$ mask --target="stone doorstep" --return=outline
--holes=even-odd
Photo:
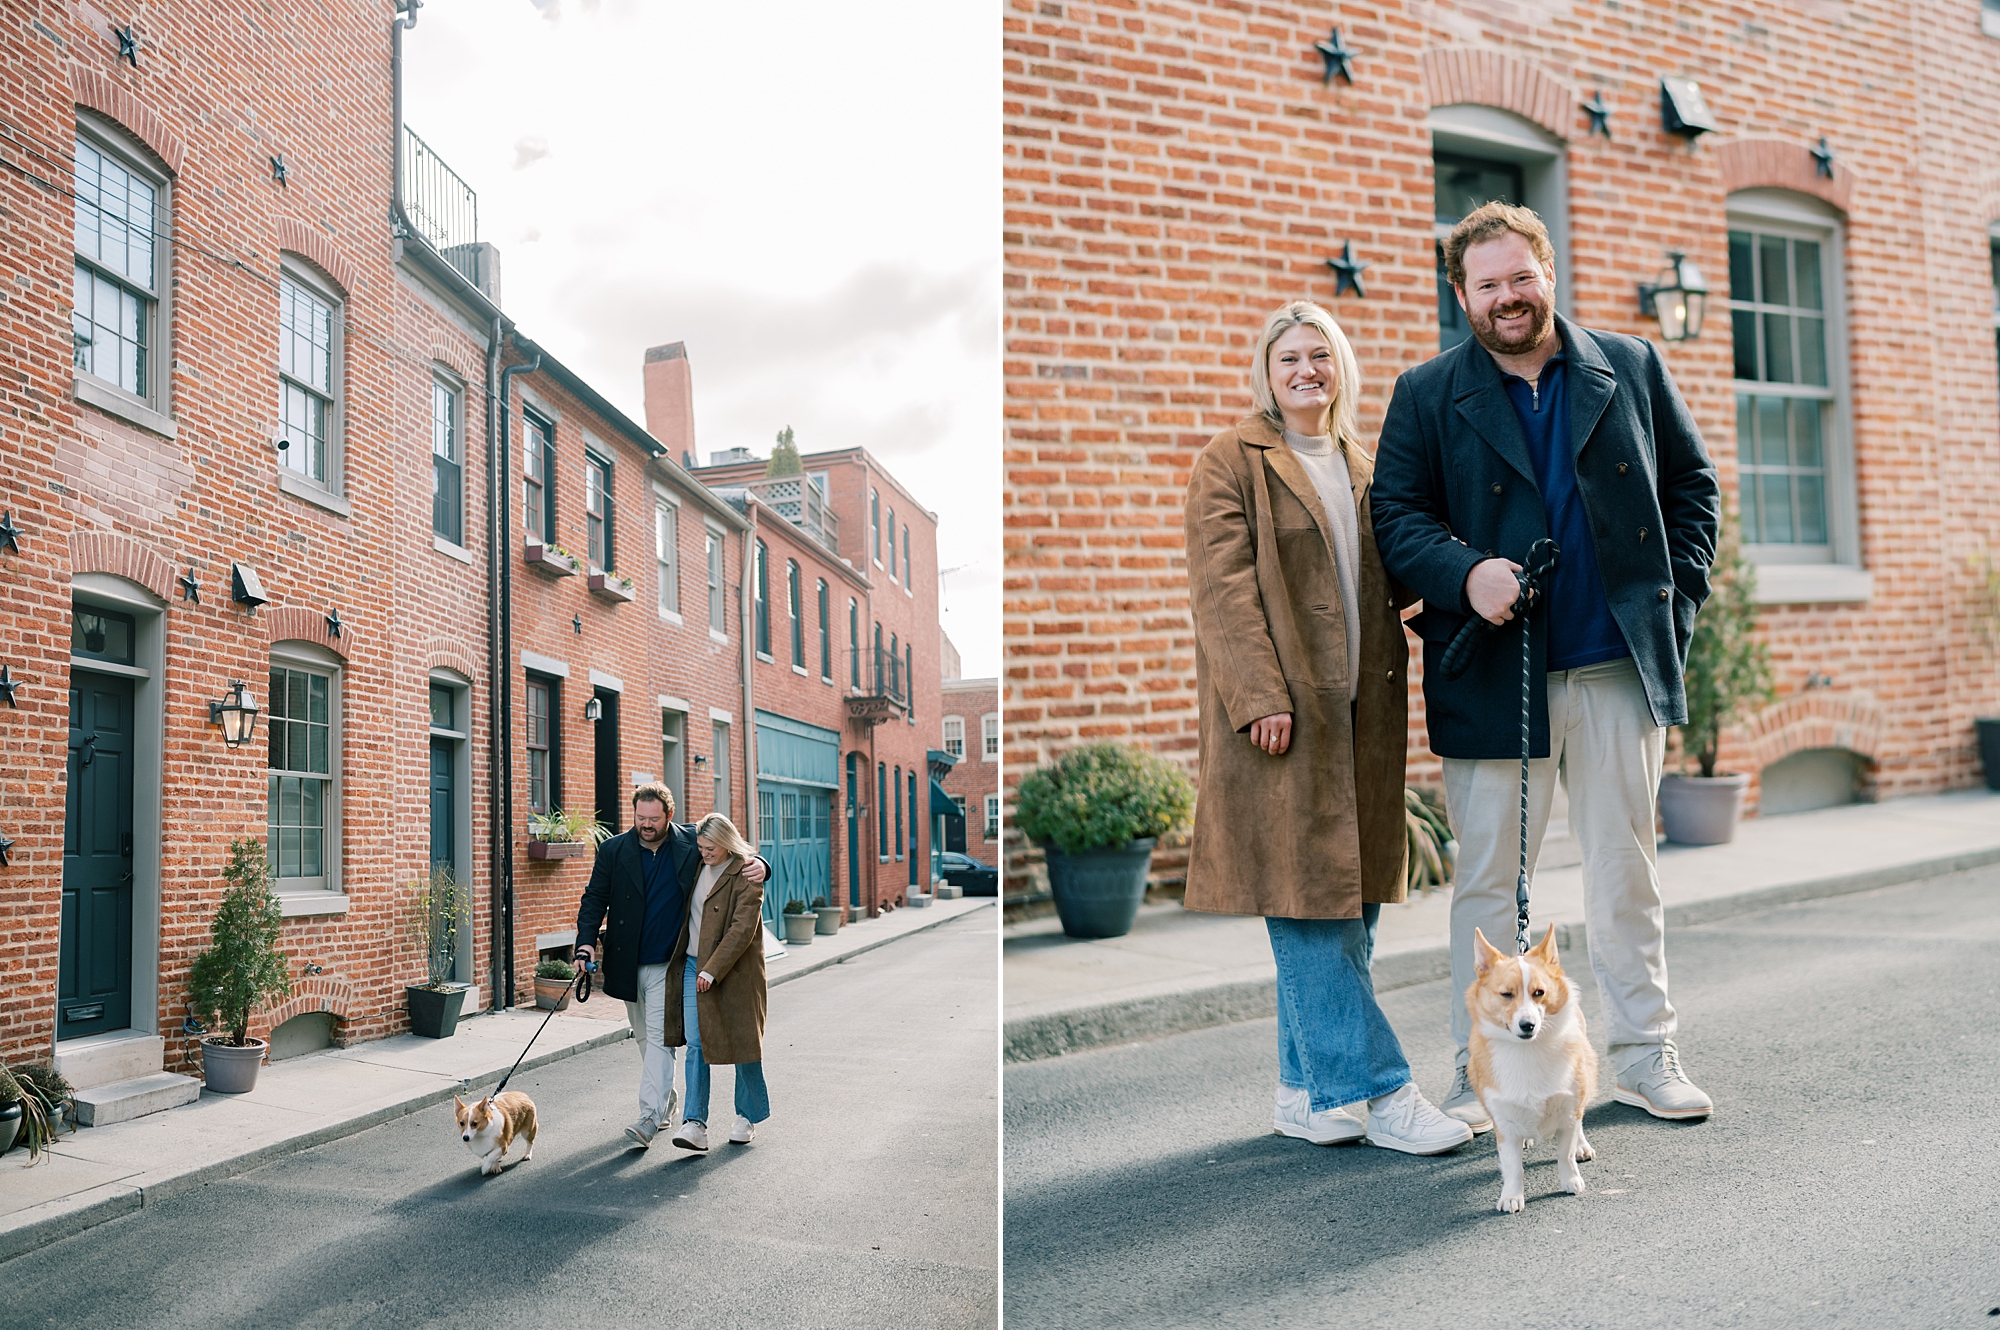
[[[57,1046],[53,1060],[55,1069],[78,1091],[111,1085],[162,1072],[165,1038],[128,1029],[100,1035],[61,1041]]]
[[[192,1077],[160,1071],[152,1074],[77,1091],[75,1097],[78,1124],[85,1126],[106,1126],[194,1102],[201,1096],[202,1082]]]

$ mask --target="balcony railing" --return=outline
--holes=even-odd
[[[851,689],[847,700],[849,717],[872,726],[910,709],[909,678],[900,657],[885,648],[864,648],[858,645],[850,648],[850,680],[858,675],[861,681],[858,689]]]
[[[478,225],[476,193],[412,130],[404,126],[403,191],[406,216],[422,238],[471,282],[481,284],[477,253]]]
[[[838,517],[827,505],[818,485],[802,472],[744,481],[745,488],[814,538],[830,552],[839,554]]]

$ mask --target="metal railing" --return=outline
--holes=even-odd
[[[831,552],[839,554],[838,516],[829,508],[818,486],[804,473],[796,473],[743,481],[745,489],[778,511],[780,515],[812,536]]]
[[[478,238],[477,193],[412,130],[404,126],[403,191],[406,216],[424,240],[475,285],[481,281],[474,247]]]
[[[858,656],[860,666],[861,686],[864,691],[873,695],[888,698],[903,706],[908,706],[908,677],[901,658],[886,648],[865,648],[857,646],[849,648],[850,670]]]

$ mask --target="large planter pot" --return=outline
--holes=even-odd
[[[1989,790],[2000,791],[2000,718],[1975,718],[1978,749],[1984,769],[1985,784]]]
[[[458,985],[441,991],[421,986],[407,986],[406,990],[412,1033],[426,1038],[446,1038],[454,1034],[468,986]]]
[[[838,905],[821,907],[816,910],[816,922],[815,933],[819,936],[829,936],[837,934],[841,925],[842,909]]]
[[[253,1090],[268,1046],[264,1040],[250,1039],[241,1047],[204,1039],[202,1045],[205,1088],[216,1093],[243,1093]]]
[[[1749,777],[1746,773],[1710,777],[1667,775],[1662,780],[1659,795],[1659,805],[1666,838],[1678,844],[1710,845],[1727,843],[1733,839],[1740,817]]]
[[[20,1101],[12,1101],[0,1107],[0,1155],[12,1148],[20,1133],[24,1112]]]
[[[787,945],[807,945],[812,942],[817,926],[817,918],[815,914],[808,912],[782,915],[785,936],[784,940]]]
[[[536,1008],[540,1010],[562,1011],[568,1009],[570,994],[574,981],[537,977],[534,981]]]
[[[1051,891],[1065,934],[1080,938],[1104,938],[1122,936],[1129,931],[1144,895],[1154,838],[1140,838],[1123,846],[1066,854],[1052,846],[1044,846]]]
[[[585,844],[580,841],[556,842],[536,840],[529,840],[527,847],[528,858],[532,860],[558,860],[580,857],[585,853]]]

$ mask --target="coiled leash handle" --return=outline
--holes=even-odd
[[[1439,664],[1439,675],[1447,682],[1456,681],[1466,673],[1479,649],[1501,626],[1476,613],[1468,618],[1448,644]],[[1516,618],[1524,620],[1539,599],[1553,570],[1559,551],[1552,541],[1544,538],[1530,547],[1525,566],[1515,574],[1518,586],[1517,598],[1510,608]]]
[[[574,979],[576,996],[579,1003],[588,1002],[593,990],[593,976],[599,968],[597,963],[592,958],[577,965],[577,973]]]

